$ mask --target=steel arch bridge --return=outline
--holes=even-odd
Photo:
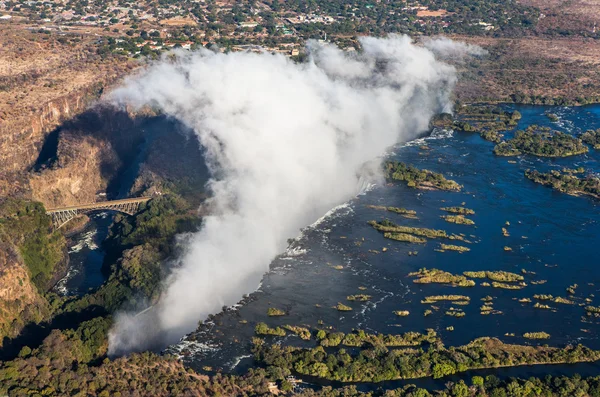
[[[61,208],[48,209],[46,213],[52,217],[52,221],[55,228],[59,229],[78,215],[81,214],[99,210],[109,210],[121,212],[129,215],[133,215],[138,212],[141,204],[147,202],[153,198],[151,197],[141,197],[137,198],[132,198],[108,201]]]

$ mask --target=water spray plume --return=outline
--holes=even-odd
[[[405,35],[385,38],[361,38],[362,51],[357,54],[346,53],[331,45],[308,43],[309,62],[298,64],[281,55],[248,53],[180,52],[150,66],[109,95],[111,103],[136,107],[151,106],[187,125],[193,130],[204,150],[212,177],[207,186],[211,194],[210,205],[214,212],[204,218],[201,229],[186,239],[185,251],[164,285],[164,294],[156,307],[142,315],[124,312],[118,314],[109,338],[111,355],[176,343],[184,334],[193,330],[200,319],[238,301],[245,294],[254,290],[274,257],[285,249],[287,240],[330,209],[357,194],[361,180],[376,177],[375,167],[365,167],[397,142],[410,139],[426,130],[431,116],[438,112],[451,110],[449,96],[455,82],[455,68],[436,59],[432,51],[414,44]]]

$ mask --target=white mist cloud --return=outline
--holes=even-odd
[[[479,46],[461,42],[457,42],[443,36],[435,38],[425,38],[423,41],[423,45],[434,53],[440,58],[446,60],[462,61],[467,56],[483,56],[488,54],[489,52]]]
[[[311,62],[297,65],[282,55],[243,53],[179,52],[175,60],[166,59],[148,68],[111,94],[111,102],[137,107],[150,105],[179,120],[194,130],[201,145],[205,148],[213,177],[208,185],[212,193],[211,206],[215,213],[204,218],[201,230],[186,239],[186,250],[179,265],[165,281],[165,291],[158,305],[142,315],[120,313],[110,334],[110,353],[119,354],[174,342],[195,328],[197,321],[237,301],[245,294],[254,290],[274,257],[285,249],[287,238],[296,236],[300,228],[310,224],[332,207],[349,199],[357,193],[365,164],[381,155],[390,146],[426,130],[431,115],[450,108],[448,97],[455,82],[454,68],[438,61],[428,49],[414,45],[408,37],[392,36],[386,38],[362,38],[363,53],[350,55],[330,45],[308,44]]]

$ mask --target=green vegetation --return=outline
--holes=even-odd
[[[426,304],[430,304],[435,303],[441,301],[470,301],[470,297],[462,295],[437,295],[435,296],[429,296],[425,297],[425,299],[421,301],[421,303]]]
[[[584,133],[581,137],[582,141],[587,144],[593,146],[594,149],[600,149],[600,129],[596,129],[598,130],[589,130]]]
[[[600,307],[591,306],[591,305],[585,307],[586,315],[590,316],[591,317],[600,317]]]
[[[464,317],[465,315],[464,311],[457,309],[451,307],[448,311],[445,312],[445,315],[455,317]]]
[[[93,305],[100,306],[110,312],[118,309],[126,302],[134,303],[143,300],[156,301],[161,293],[160,277],[163,264],[174,252],[176,235],[197,230],[200,221],[191,204],[181,197],[172,194],[154,198],[142,206],[141,211],[131,218],[117,213],[105,246],[111,255],[120,259],[111,265],[111,276],[98,290],[79,298],[69,298],[60,310],[64,312],[79,311]]]
[[[15,199],[0,199],[0,238],[9,244],[16,246],[21,255],[30,275],[32,281],[41,293],[50,288],[56,272],[65,261],[65,240],[60,232],[52,230],[52,221],[50,216],[46,215],[45,209],[41,203]]]
[[[466,278],[465,276],[459,275],[454,275],[448,272],[443,271],[438,269],[430,269],[422,268],[417,272],[413,272],[408,275],[410,277],[416,277],[416,279],[412,281],[415,283],[425,284],[434,283],[449,284],[454,286],[465,287],[471,287],[475,286],[475,282]]]
[[[572,284],[574,285],[570,285],[566,290],[568,294],[573,295],[575,294],[577,287],[578,289],[578,284]]]
[[[352,311],[353,309],[349,306],[345,305],[340,302],[337,302],[339,303],[335,306],[333,307],[339,311]]]
[[[388,211],[403,215],[410,215],[412,216],[416,215],[416,211],[412,210],[408,210],[404,208],[396,207],[387,207],[387,211]]]
[[[494,281],[491,285],[495,288],[505,289],[514,290],[519,290],[525,287],[527,285],[519,284],[520,285],[508,284]]]
[[[311,333],[309,329],[304,327],[289,325],[284,325],[283,328],[299,336],[301,339],[306,340],[310,340],[311,338]]]
[[[470,251],[470,248],[462,246],[445,244],[441,243],[443,244],[440,244],[440,249],[443,251],[449,250],[454,251],[460,252],[461,253]]]
[[[433,172],[428,170],[422,170],[402,162],[388,161],[384,165],[384,174],[387,179],[393,181],[401,181],[406,182],[408,186],[420,189],[434,189],[454,191],[459,191],[463,187],[454,181],[446,179],[442,174]]]
[[[380,222],[377,222],[373,220],[367,223],[377,230],[384,233],[398,233],[411,234],[417,236],[429,238],[448,238],[450,237],[445,231],[432,229],[412,227],[398,225],[386,219]]]
[[[0,394],[14,396],[71,396],[80,395],[104,397],[134,395],[161,396],[174,396],[189,395],[192,390],[198,395],[209,396],[254,396],[263,395],[269,391],[265,370],[253,370],[243,377],[224,376],[219,374],[210,378],[201,376],[190,369],[186,369],[180,361],[168,355],[161,356],[147,352],[112,360],[105,357],[107,346],[107,333],[110,326],[110,320],[100,317],[95,319],[81,323],[77,329],[53,330],[38,348],[32,349],[26,346],[21,351],[17,359],[0,362]]]
[[[464,346],[446,348],[440,343],[431,345],[428,350],[406,349],[388,349],[383,345],[376,345],[371,349],[366,349],[351,353],[342,348],[334,352],[325,351],[321,345],[314,348],[299,348],[275,344],[267,346],[263,343],[255,344],[254,348],[255,358],[264,365],[279,367],[284,373],[289,372],[343,382],[377,382],[398,379],[410,379],[429,376],[438,378],[472,369],[537,364],[584,362],[600,360],[600,352],[591,350],[580,345],[561,348],[539,346],[535,347],[530,346],[506,344],[495,338],[479,338]]]
[[[379,210],[384,210],[402,215],[403,216],[410,219],[417,219],[416,215],[416,211],[403,208],[399,207],[395,207],[389,206],[390,207],[380,206],[370,205],[366,207]]]
[[[475,211],[471,209],[463,207],[459,207],[457,206],[455,207],[444,207],[440,208],[441,210],[452,213],[456,214],[465,215],[471,215],[475,214]]]
[[[66,267],[66,257],[65,240],[61,233],[52,230],[52,223],[42,204],[18,199],[0,199],[0,276],[7,285],[3,285],[3,294],[0,298],[0,343],[1,346],[5,337],[10,338],[17,336],[26,325],[48,320],[60,304],[60,300],[53,294],[47,292],[57,280]]]
[[[413,235],[404,233],[395,233],[387,232],[383,234],[385,238],[397,241],[413,243],[420,244],[424,244],[427,240],[424,238],[417,237]]]
[[[347,300],[352,301],[367,301],[371,299],[371,295],[361,294],[355,294],[357,295],[353,295],[347,296]]]
[[[476,223],[475,222],[468,218],[462,215],[442,215],[441,218],[442,218],[448,222],[457,224],[468,225],[473,225]]]
[[[459,120],[454,121],[452,128],[466,132],[474,132],[479,134],[482,138],[495,143],[501,143],[503,136],[502,131],[506,131],[516,126],[522,115],[518,111],[508,112],[498,107],[488,106],[462,106],[457,109]]]
[[[282,316],[286,315],[286,312],[283,310],[275,308],[270,307],[267,311],[267,315],[272,317],[275,316]]]
[[[533,296],[534,299],[543,300],[548,300],[557,303],[568,304],[572,305],[576,303],[575,302],[561,297],[554,297],[551,295],[539,294],[537,294]]]
[[[549,339],[551,335],[545,332],[529,332],[523,334],[523,337],[529,339]]]
[[[439,341],[436,333],[433,329],[428,329],[426,334],[415,332],[407,332],[403,334],[394,335],[386,334],[369,334],[362,330],[359,330],[351,333],[345,334],[341,332],[328,332],[321,330],[317,332],[317,339],[322,347],[333,347],[341,345],[351,347],[379,346],[390,347],[395,347],[418,346],[424,343],[433,343]]]
[[[559,117],[556,114],[547,112],[548,113],[545,113],[548,118],[551,122],[557,122],[559,121]]]
[[[462,273],[467,277],[476,278],[487,278],[493,281],[510,282],[523,281],[524,277],[518,274],[504,271],[466,271]]]
[[[569,173],[563,174],[559,171],[553,170],[547,173],[542,173],[536,170],[525,170],[525,176],[529,179],[535,182],[552,188],[561,192],[573,195],[589,195],[596,198],[600,198],[600,178],[590,175],[581,178]]]
[[[564,157],[582,154],[588,152],[588,147],[584,145],[581,139],[576,138],[568,134],[556,131],[551,131],[550,128],[533,125],[528,127],[526,131],[517,131],[513,139],[499,143],[494,149],[495,154],[501,156],[515,156],[524,153],[544,157]]]
[[[255,329],[255,333],[258,335],[268,335],[281,336],[285,336],[286,334],[285,330],[280,327],[272,328],[271,328],[266,324],[262,322],[261,322],[256,325]]]

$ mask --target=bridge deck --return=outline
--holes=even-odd
[[[116,200],[93,203],[75,206],[58,208],[48,209],[45,211],[49,214],[55,212],[71,211],[78,210],[91,209],[95,209],[105,207],[116,206],[124,204],[135,203],[139,203],[146,202],[152,199],[152,197],[141,197],[137,198],[132,198]]]

